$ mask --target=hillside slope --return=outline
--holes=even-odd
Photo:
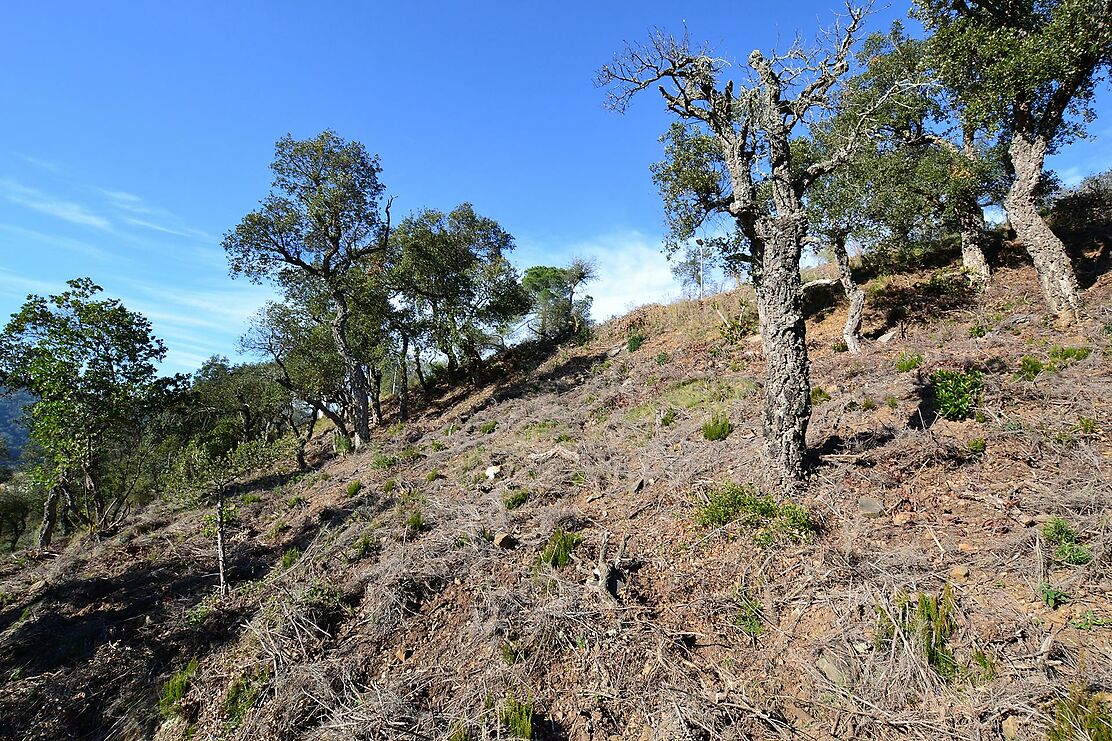
[[[845,306],[818,310],[808,328],[817,405],[808,439],[817,459],[803,514],[721,484],[752,482],[760,454],[761,345],[751,338],[732,344],[721,339],[719,314],[736,315],[741,294],[640,310],[602,326],[586,346],[562,348],[533,369],[519,369],[473,394],[459,389],[429,403],[412,423],[381,431],[368,452],[335,458],[320,444],[314,470],[300,475],[280,472],[241,491],[228,598],[214,596],[212,543],[203,535],[204,511],[158,502],[113,538],[71,543],[59,553],[23,553],[0,570],[0,735],[13,739],[488,739],[526,730],[542,739],[895,738],[1044,738],[1060,697],[1078,686],[1112,689],[1112,548],[1108,542],[1112,408],[1112,279],[1107,274],[1086,290],[1084,320],[1067,336],[1045,324],[1033,270],[1012,263],[1000,268],[989,291],[974,296],[948,271],[880,278],[869,283],[863,353],[836,353]],[[984,373],[979,417],[960,422],[937,418],[932,371],[970,368]],[[717,414],[735,426],[725,441],[706,441],[702,426]],[[1031,381],[1018,376],[1027,355],[1045,366]]]

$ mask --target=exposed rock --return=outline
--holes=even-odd
[[[1019,738],[1020,721],[1019,717],[1014,715],[1006,717],[1001,723],[1001,731],[1004,738],[1008,741],[1012,741]]]
[[[816,668],[832,683],[839,686],[846,686],[849,682],[849,668],[843,660],[834,654],[824,650],[820,654],[815,663]]]
[[[640,478],[633,482],[629,488],[629,494],[635,494],[639,492],[643,489],[645,485],[645,480],[642,478]]]
[[[501,531],[496,533],[493,539],[494,546],[505,549],[510,549],[516,546],[517,540],[509,533]]]
[[[877,339],[878,343],[883,344],[887,344],[897,335],[898,331],[897,329],[892,329],[882,335]]]
[[[866,517],[878,517],[884,514],[885,510],[884,505],[878,500],[868,497],[861,497],[859,500],[859,512]]]
[[[952,579],[960,581],[966,581],[970,575],[970,569],[966,566],[956,566],[951,569],[950,574]]]
[[[911,523],[914,519],[912,513],[906,512],[898,512],[892,515],[892,523],[897,526],[904,526]]]
[[[487,468],[485,472],[486,478],[493,481],[501,472],[502,468],[500,465],[492,465]]]

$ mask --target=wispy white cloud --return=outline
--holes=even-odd
[[[87,207],[75,202],[54,197],[34,188],[26,186],[12,180],[0,180],[0,194],[9,201],[68,222],[107,231],[111,230],[111,222]]]
[[[44,233],[39,231],[9,224],[0,224],[0,231],[14,236],[22,240],[33,242],[81,254],[103,261],[117,261],[123,258],[80,240],[57,235]]]
[[[110,208],[116,211],[121,221],[126,224],[167,234],[210,242],[214,241],[214,237],[206,232],[184,225],[181,219],[165,208],[149,204],[140,196],[125,191],[106,189],[98,189],[99,194],[106,199]]]
[[[21,153],[15,152],[15,156],[27,163],[44,170],[55,173],[60,172],[62,168],[56,163],[46,160]]]
[[[16,298],[21,300],[29,294],[44,294],[57,293],[65,288],[64,284],[56,284],[51,282],[32,279],[21,276],[6,268],[0,267],[0,295]]]

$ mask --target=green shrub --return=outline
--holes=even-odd
[[[499,714],[499,719],[501,723],[514,739],[533,740],[533,723],[535,718],[534,707],[532,700],[521,701],[509,696],[504,702]]]
[[[411,509],[407,515],[405,525],[406,533],[411,536],[418,534],[424,527],[424,521],[422,513],[419,509]]]
[[[382,492],[386,494],[391,493],[397,489],[398,485],[396,480],[392,478],[385,481],[382,485]]]
[[[502,501],[507,510],[513,510],[525,504],[529,498],[530,493],[528,489],[520,488],[515,488],[505,494]]]
[[[888,395],[885,399],[885,402],[888,407],[892,409],[897,409],[899,405],[899,401],[898,398],[892,395]]]
[[[627,341],[627,350],[632,353],[640,349],[647,339],[645,335],[638,333],[630,336]]]
[[[833,344],[832,349],[833,353],[843,353],[848,352],[848,344],[844,341],[838,341]]]
[[[1056,609],[1060,605],[1070,601],[1070,596],[1066,593],[1054,587],[1049,582],[1040,582],[1037,589],[1038,595],[1043,603],[1050,609]]]
[[[670,362],[671,357],[668,352],[663,352],[658,353],[655,360],[658,366],[663,366]]]
[[[379,549],[379,542],[369,533],[363,533],[352,543],[352,548],[354,560],[362,559],[377,553]]]
[[[1045,538],[1052,543],[1057,544],[1065,542],[1072,543],[1077,541],[1077,533],[1063,518],[1055,517],[1043,524],[1042,533]]]
[[[228,728],[233,729],[240,725],[253,705],[260,691],[266,676],[265,671],[260,671],[251,676],[240,676],[232,685],[225,698],[223,706]]]
[[[243,495],[240,500],[242,504],[246,505],[256,503],[261,501],[261,496],[257,494],[253,493],[249,493]]]
[[[967,445],[970,452],[974,455],[980,455],[984,453],[988,444],[984,438],[976,438],[969,441]]]
[[[817,529],[805,507],[788,502],[780,505],[772,496],[758,494],[752,486],[727,482],[718,485],[707,494],[707,502],[698,509],[693,518],[694,524],[705,527],[721,527],[737,521],[745,528],[754,532],[754,541],[759,545],[768,546],[785,537],[792,540],[803,540]]]
[[[1055,707],[1053,723],[1047,733],[1047,741],[1112,741],[1112,709],[1096,695],[1083,687],[1077,687],[1069,694],[1059,699]]]
[[[1092,562],[1092,556],[1088,548],[1082,544],[1071,542],[1063,542],[1058,545],[1055,550],[1055,557],[1066,564],[1076,566],[1082,566]]]
[[[349,498],[357,495],[362,490],[362,484],[361,480],[353,480],[346,486],[346,494]]]
[[[181,701],[187,693],[191,682],[199,667],[198,659],[194,658],[181,670],[172,675],[162,687],[159,698],[158,709],[161,716],[167,718],[181,713]]]
[[[957,627],[954,615],[956,608],[951,587],[947,584],[938,596],[921,594],[914,600],[904,593],[897,595],[893,611],[877,608],[878,621],[875,636],[878,647],[886,647],[899,635],[910,641],[923,655],[927,663],[943,678],[952,679],[959,675],[959,665],[948,644]]]
[[[1075,426],[1075,430],[1082,435],[1089,436],[1096,435],[1099,431],[1099,425],[1096,419],[1082,416],[1079,416],[1077,425]]]
[[[719,441],[723,440],[731,434],[733,430],[733,426],[729,419],[724,416],[717,415],[703,425],[702,430],[704,438],[709,441]]]
[[[830,394],[820,387],[812,387],[810,394],[811,404],[816,406],[826,402],[832,398]]]
[[[930,379],[934,389],[936,407],[939,414],[949,420],[962,420],[972,416],[979,401],[983,386],[981,374],[976,371],[936,370],[931,374]]]
[[[1016,375],[1018,379],[1030,382],[1034,381],[1044,370],[1044,365],[1041,360],[1032,356],[1023,356],[1020,361],[1020,368]]]
[[[969,329],[968,333],[970,338],[980,338],[985,336],[988,332],[988,327],[978,322],[972,325]]]
[[[306,497],[302,495],[295,495],[288,498],[286,501],[287,506],[291,509],[297,508],[305,505],[308,501]]]
[[[446,449],[447,447],[444,443],[438,440],[433,440],[430,446],[431,450],[435,452],[440,452]]]
[[[666,427],[670,427],[675,421],[677,417],[677,411],[673,408],[668,408],[662,412],[660,419],[661,426]]]
[[[281,567],[283,570],[287,570],[295,564],[301,556],[302,553],[300,549],[296,547],[291,547],[282,554],[281,561]]]
[[[864,411],[872,411],[877,409],[877,403],[870,397],[866,397],[861,404],[861,409]]]
[[[923,359],[922,354],[901,353],[896,360],[895,366],[899,372],[908,372],[918,368],[922,365]]]
[[[490,434],[494,432],[497,426],[497,421],[493,420],[487,422],[480,425],[478,430],[483,434]]]
[[[546,566],[554,568],[564,568],[569,562],[571,552],[581,543],[581,538],[578,534],[566,532],[558,528],[552,535],[537,561],[538,566]]]

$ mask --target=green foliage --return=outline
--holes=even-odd
[[[835,353],[843,353],[848,352],[848,344],[844,341],[837,341],[832,346],[832,351]]]
[[[970,338],[980,338],[985,336],[990,329],[978,321],[969,327],[968,334]]]
[[[738,607],[734,619],[736,625],[748,636],[756,638],[765,631],[761,619],[762,607],[761,602],[757,599],[746,589],[741,589],[738,594],[737,599]]]
[[[346,496],[350,498],[356,496],[361,490],[363,485],[361,480],[356,479],[349,482],[345,490]]]
[[[915,600],[903,593],[897,595],[892,611],[877,607],[878,622],[875,635],[878,646],[884,647],[900,636],[921,651],[926,662],[943,678],[954,679],[959,675],[959,665],[948,644],[957,627],[955,618],[956,606],[951,588],[947,583],[939,595],[920,594]]]
[[[397,464],[397,457],[379,451],[373,458],[371,464],[373,468],[381,470],[386,470]]]
[[[507,510],[513,510],[523,505],[528,501],[530,494],[529,489],[519,488],[514,488],[504,495],[502,501]]]
[[[352,549],[354,560],[363,559],[376,554],[379,550],[379,541],[370,533],[365,532],[358,537],[352,544]]]
[[[709,441],[720,441],[725,439],[733,432],[733,425],[727,417],[716,415],[710,420],[703,424],[702,430],[704,438]]]
[[[533,725],[535,718],[534,704],[532,700],[518,700],[509,696],[504,702],[499,712],[499,721],[510,734],[512,738],[528,740],[533,739]]]
[[[463,722],[459,721],[453,725],[451,733],[447,740],[448,741],[474,741],[474,738],[471,733]]]
[[[977,649],[972,653],[971,658],[973,664],[976,668],[973,672],[973,679],[978,682],[985,683],[990,682],[998,676],[998,667],[996,661],[987,653],[981,649]]]
[[[351,454],[354,449],[353,441],[350,437],[337,431],[333,436],[333,445],[336,452],[341,456]]]
[[[432,483],[438,480],[445,478],[441,472],[437,470],[432,470],[427,473],[425,478],[427,483]]]
[[[1099,433],[1099,425],[1096,419],[1082,416],[1079,416],[1075,430],[1081,434],[1087,436],[1092,436]]]
[[[282,570],[287,570],[293,566],[300,558],[302,554],[300,548],[292,547],[283,552],[280,563]]]
[[[897,409],[899,405],[899,401],[898,398],[892,395],[887,395],[885,399],[886,405],[891,409]]]
[[[565,268],[546,266],[534,266],[525,271],[521,284],[529,298],[531,315],[530,328],[540,339],[553,341],[568,338],[583,340],[587,337],[592,297],[584,295],[576,296],[579,288],[597,277],[596,267],[590,262],[578,258]]]
[[[1055,346],[1050,349],[1048,354],[1050,362],[1050,370],[1056,370],[1063,369],[1077,362],[1087,359],[1091,353],[1091,348],[1083,346],[1065,347],[1067,346]]]
[[[483,434],[488,435],[494,432],[497,427],[497,420],[492,420],[487,422],[483,423],[479,426],[479,431]]]
[[[1040,599],[1049,609],[1056,609],[1060,605],[1070,601],[1070,596],[1066,593],[1056,588],[1047,582],[1040,582],[1037,588],[1037,592]]]
[[[1044,523],[1042,531],[1043,535],[1048,541],[1056,546],[1054,554],[1056,558],[1067,564],[1077,566],[1086,565],[1092,561],[1092,555],[1088,548],[1078,542],[1078,536],[1075,530],[1062,518],[1054,518]]]
[[[425,523],[422,512],[419,508],[412,508],[406,516],[405,527],[406,535],[413,536],[421,532],[424,527]]]
[[[397,481],[392,478],[385,481],[382,486],[382,492],[386,494],[391,493],[397,489],[398,485]]]
[[[1057,701],[1054,711],[1053,722],[1047,733],[1047,741],[1112,741],[1112,708],[1095,694],[1084,687],[1077,687]]]
[[[267,676],[265,670],[260,670],[251,675],[242,675],[233,682],[226,695],[223,704],[223,709],[227,728],[234,729],[240,725],[253,705],[261,690]]]
[[[1112,618],[1102,617],[1098,617],[1094,610],[1086,610],[1079,618],[1073,619],[1069,622],[1072,626],[1080,630],[1091,630],[1095,628],[1112,627]]]
[[[819,405],[828,401],[832,398],[830,394],[820,387],[815,386],[811,388],[810,397],[812,405]]]
[[[972,416],[979,401],[983,389],[982,374],[976,371],[937,370],[929,377],[934,390],[936,408],[939,414],[949,420],[962,420]]]
[[[1042,528],[1042,535],[1049,541],[1054,544],[1066,542],[1077,542],[1077,534],[1067,521],[1059,517],[1054,517],[1047,521]]]
[[[1020,368],[1016,375],[1018,379],[1030,382],[1034,381],[1043,371],[1046,368],[1041,360],[1032,356],[1023,356],[1020,362]]]
[[[986,451],[987,443],[984,438],[976,438],[970,440],[967,445],[970,453],[977,456],[981,455]]]
[[[569,563],[571,552],[581,543],[581,537],[575,533],[566,532],[561,529],[557,529],[550,538],[544,549],[537,559],[537,565],[555,568],[563,568]]]
[[[648,339],[644,334],[636,333],[630,336],[627,341],[627,350],[632,353],[638,350],[644,343]]]
[[[1055,557],[1064,563],[1075,566],[1080,566],[1088,564],[1092,561],[1092,555],[1087,547],[1081,544],[1073,542],[1064,542],[1058,544],[1055,550]]]
[[[183,392],[184,378],[159,379],[156,366],[167,355],[164,344],[152,335],[150,322],[117,300],[97,298],[102,289],[87,278],[68,281],[66,291],[47,297],[31,295],[0,332],[0,388],[28,393],[34,400],[24,418],[30,440],[37,450],[38,462],[28,471],[34,483],[44,491],[64,486],[73,504],[67,514],[77,526],[99,529],[118,523],[129,509],[127,505],[148,496],[156,487],[167,457],[159,447],[175,418],[168,412]]]
[[[164,719],[181,714],[181,702],[187,693],[192,680],[198,669],[199,665],[198,659],[194,657],[184,668],[173,674],[162,687],[159,697],[158,708],[159,713]]]
[[[677,417],[677,411],[673,408],[668,408],[662,412],[660,419],[661,426],[666,427],[670,427],[675,421]]]
[[[671,357],[669,353],[662,351],[658,353],[655,359],[657,366],[663,366],[669,363],[671,359]]]
[[[737,521],[743,528],[753,531],[754,540],[758,545],[769,546],[784,538],[798,541],[809,537],[817,528],[806,509],[791,502],[779,503],[771,496],[758,494],[752,486],[723,481],[707,494],[707,502],[696,511],[692,521],[699,527],[721,527]]]
[[[900,372],[908,372],[918,368],[922,365],[923,359],[922,354],[900,353],[895,364],[896,369]]]
[[[723,341],[730,345],[739,345],[749,337],[757,333],[758,329],[758,323],[756,313],[751,311],[745,311],[737,318],[724,321],[718,327]]]

